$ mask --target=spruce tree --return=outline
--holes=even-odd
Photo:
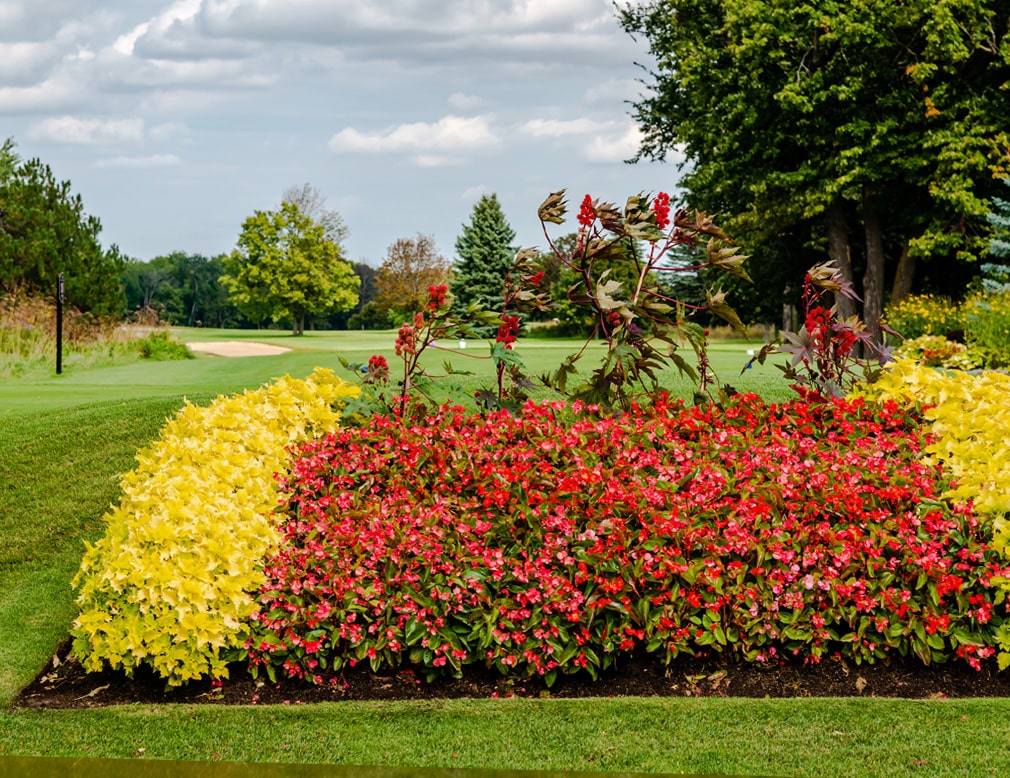
[[[451,288],[454,299],[453,306],[458,313],[464,313],[471,303],[478,301],[488,310],[500,314],[503,304],[502,290],[504,279],[512,267],[517,248],[511,244],[515,238],[515,233],[506,220],[495,194],[483,196],[474,207],[469,225],[463,225],[463,231],[456,241],[455,247],[458,259]],[[490,334],[491,328],[484,328],[481,335]]]
[[[994,233],[989,246],[989,254],[994,257],[1006,259],[1010,257],[1010,202],[997,197],[992,197],[993,211],[988,214],[988,219]],[[1010,186],[1010,182],[1005,179],[1004,183]]]

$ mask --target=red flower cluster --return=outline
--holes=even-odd
[[[882,409],[844,401],[766,405],[753,395],[736,397],[722,409],[658,402],[653,408],[605,418],[557,403],[526,406],[521,417],[496,412],[484,417],[450,407],[412,423],[377,416],[365,428],[344,430],[302,447],[282,483],[284,546],[267,564],[247,647],[253,667],[320,682],[324,674],[365,659],[374,667],[414,665],[431,676],[475,662],[514,676],[600,671],[625,652],[645,649],[668,661],[678,655],[727,650],[748,661],[817,660],[833,653],[859,662],[912,652],[927,663],[959,656],[975,667],[989,655],[1004,613],[989,582],[1008,571],[988,544],[992,531],[965,507],[950,510],[937,498],[946,488],[938,470],[922,465],[919,419],[891,405]]]
[[[428,301],[428,308],[435,311],[445,305],[445,301],[448,290],[448,285],[436,285],[428,287],[429,300]]]
[[[380,355],[373,355],[368,359],[366,379],[369,383],[383,383],[388,380],[389,372],[388,362],[384,356]]]
[[[527,280],[530,285],[538,288],[542,282],[546,274],[542,271],[539,271],[529,276]]]
[[[804,324],[814,349],[817,354],[831,353],[833,360],[841,360],[847,358],[852,352],[858,340],[856,335],[850,327],[835,325],[833,313],[822,306],[813,306],[807,310]]]
[[[416,334],[415,329],[408,324],[404,324],[399,328],[395,345],[395,352],[398,357],[404,354],[413,354],[416,350]]]
[[[593,201],[590,195],[586,194],[581,204],[580,210],[577,219],[580,225],[587,227],[593,224],[596,217]]]
[[[664,192],[659,192],[653,202],[652,210],[655,215],[657,229],[664,230],[670,225],[670,199],[668,194]]]
[[[496,341],[505,344],[507,348],[511,348],[511,344],[515,343],[519,328],[519,316],[504,315],[501,317],[502,321],[496,336]]]
[[[830,330],[831,318],[829,311],[821,306],[813,306],[806,312],[805,321],[805,326],[811,338],[819,341],[823,340],[827,337]]]

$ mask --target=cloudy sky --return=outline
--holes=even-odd
[[[543,245],[535,210],[548,192],[565,187],[576,205],[586,191],[620,203],[630,194],[673,189],[679,173],[674,164],[624,163],[637,149],[637,132],[626,103],[641,94],[647,46],[620,31],[611,0],[31,0],[0,0],[0,139],[13,135],[23,158],[39,157],[82,196],[86,210],[102,220],[104,244],[117,243],[125,254],[143,260],[175,250],[211,255],[232,250],[243,220],[255,211],[276,208],[285,189],[310,182],[342,216],[350,231],[345,247],[349,259],[379,265],[393,240],[422,233],[433,235],[441,253],[453,257],[455,240],[481,194],[496,192],[521,245]]]

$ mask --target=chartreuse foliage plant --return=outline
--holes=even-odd
[[[324,682],[345,666],[366,660],[374,667],[418,666],[431,677],[477,664],[513,677],[587,672],[593,676],[636,651],[650,652],[666,663],[678,656],[725,652],[745,661],[818,660],[832,655],[867,663],[892,655],[916,655],[926,664],[960,657],[976,668],[990,655],[1003,612],[991,579],[1008,571],[989,545],[991,528],[963,505],[952,507],[938,499],[948,489],[939,468],[923,463],[919,417],[896,406],[837,399],[768,405],[753,395],[738,395],[724,405],[686,406],[659,398],[647,408],[601,417],[594,406],[528,403],[519,417],[500,411],[484,416],[447,406],[416,422],[378,416],[361,429],[344,429],[300,447],[283,482],[283,542],[267,563],[247,646],[253,670]]]
[[[950,369],[969,370],[981,368],[985,363],[985,358],[978,348],[948,339],[941,335],[922,335],[916,338],[904,341],[894,351],[894,357],[913,360],[927,367],[938,367]]]
[[[952,487],[942,496],[947,499],[972,502],[975,512],[987,518],[993,525],[993,546],[1010,560],[1010,449],[1006,443],[1010,438],[1010,375],[992,371],[974,375],[957,371],[945,372],[929,369],[909,360],[899,360],[875,384],[860,389],[864,396],[883,401],[893,400],[925,406],[924,415],[935,438],[924,450],[930,462],[942,464],[953,480]],[[999,632],[1001,651],[999,662],[1001,669],[1010,666],[1010,629],[1003,625]],[[1010,578],[999,578],[999,586],[1010,592]]]
[[[280,540],[272,515],[276,502],[275,473],[285,468],[288,446],[334,430],[340,417],[336,406],[359,391],[322,368],[303,381],[286,377],[253,391],[216,400],[206,408],[188,404],[165,425],[157,442],[137,454],[137,467],[122,477],[122,499],[106,516],[106,535],[88,548],[74,582],[81,611],[73,626],[74,651],[87,669],[96,671],[107,665],[131,673],[139,664],[147,664],[174,686],[200,676],[226,677],[229,651],[243,645],[246,633],[245,623],[255,608],[250,594],[263,585],[262,561]]]
[[[1000,548],[1006,548],[1010,539],[1010,527],[1003,518],[1010,510],[1010,451],[1005,443],[1010,435],[1010,376],[992,370],[976,375],[958,371],[947,372],[929,369],[909,360],[897,360],[874,384],[860,387],[860,395],[882,401],[893,400],[925,406],[924,416],[935,438],[924,450],[933,463],[942,463],[956,485],[943,496],[962,501],[971,500],[976,511],[995,517],[995,541]]]

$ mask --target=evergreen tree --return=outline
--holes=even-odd
[[[490,311],[499,314],[503,305],[502,289],[505,278],[512,267],[517,249],[512,243],[517,236],[506,220],[496,196],[483,196],[475,206],[469,224],[464,225],[462,234],[458,237],[455,246],[458,259],[451,287],[454,308],[461,314],[473,303],[479,302]],[[484,328],[480,335],[489,334],[491,328]]]
[[[993,211],[988,214],[988,219],[993,231],[993,236],[989,246],[989,254],[993,257],[1004,259],[1010,258],[1010,202],[1001,198],[992,197]],[[1005,179],[1004,183],[1010,186],[1010,181]]]
[[[0,146],[0,182],[4,181],[11,176],[12,176],[20,163],[20,158],[15,150],[16,144],[12,138],[7,138]]]
[[[0,293],[21,289],[50,295],[55,293],[58,275],[64,272],[66,303],[84,312],[117,316],[124,311],[126,299],[119,282],[127,261],[115,245],[103,250],[98,237],[102,229],[99,219],[86,213],[80,196],[72,193],[70,181],[58,181],[50,168],[37,159],[16,163],[12,141],[7,141],[0,148],[0,266]]]

